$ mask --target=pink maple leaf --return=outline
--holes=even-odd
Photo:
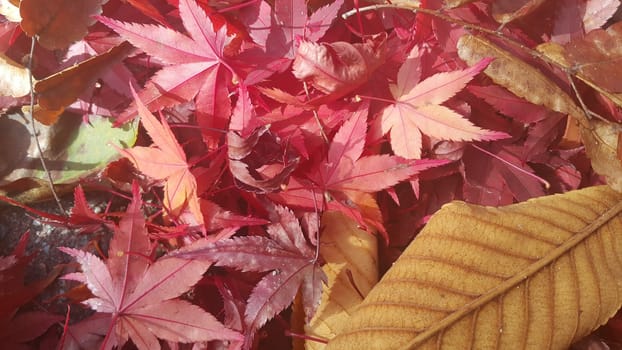
[[[149,110],[153,111],[195,98],[197,110],[212,117],[209,122],[203,119],[204,127],[225,128],[230,112],[230,105],[226,83],[229,79],[225,79],[226,71],[220,68],[224,66],[232,73],[233,69],[224,61],[224,50],[233,38],[226,35],[226,25],[215,33],[211,20],[194,0],[179,0],[180,17],[190,37],[163,26],[122,22],[106,17],[96,17],[103,23],[115,31],[125,39],[165,65],[147,84],[139,95]],[[130,108],[117,118],[116,123],[120,124],[134,117],[134,109]]]
[[[470,68],[448,72],[437,73],[420,82],[419,72],[416,65],[418,53],[416,46],[398,72],[397,84],[390,87],[396,102],[383,109],[381,116],[381,130],[382,134],[390,133],[391,146],[396,155],[410,159],[421,159],[422,133],[443,140],[461,141],[486,140],[495,140],[509,137],[505,133],[482,129],[476,126],[460,114],[441,104],[463,89],[470,80],[484,69],[491,60],[485,59]]]
[[[94,296],[84,302],[98,312],[110,315],[107,332],[99,348],[110,349],[116,346],[121,347],[130,338],[139,349],[160,349],[158,338],[176,342],[186,343],[213,340],[241,341],[240,334],[223,326],[217,319],[199,307],[178,297],[190,289],[202,276],[210,264],[205,262],[175,258],[162,258],[154,262],[150,262],[151,247],[145,226],[145,220],[141,210],[142,203],[138,186],[133,184],[133,199],[115,231],[108,253],[109,257],[105,262],[90,253],[70,248],[58,248],[62,251],[74,257],[81,264],[82,272],[69,274],[64,277],[85,283]]]

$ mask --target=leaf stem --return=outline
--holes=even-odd
[[[39,156],[40,161],[47,178],[50,189],[58,207],[60,210],[61,214],[65,215],[66,213],[58,195],[55,190],[53,180],[50,172],[44,159],[44,156],[41,145],[38,138],[38,131],[35,123],[36,123],[34,116],[34,102],[35,98],[34,89],[32,69],[32,64],[36,39],[34,35],[31,40],[31,45],[28,60],[28,74],[30,89],[30,116],[31,128]]]
[[[511,167],[520,172],[530,177],[543,184],[547,190],[551,187],[550,183],[544,179],[517,166],[499,156],[488,151],[474,144],[470,144],[471,146],[480,151],[496,159],[510,167]]]

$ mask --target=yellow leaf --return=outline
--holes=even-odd
[[[463,35],[459,40],[457,45],[459,57],[470,65],[474,65],[486,56],[496,58],[484,71],[494,82],[506,88],[516,95],[523,98],[532,103],[544,106],[550,109],[573,117],[584,126],[588,126],[588,121],[583,111],[576,105],[571,97],[556,84],[537,69],[518,58],[509,52],[502,49],[486,39],[473,35]]]
[[[315,315],[309,324],[305,326],[305,333],[311,336],[328,339],[333,337],[347,325],[347,320],[353,309],[361,302],[378,280],[377,255],[377,242],[375,236],[358,228],[357,223],[340,212],[325,212],[322,216],[321,254],[326,263],[323,268],[328,278],[328,286],[324,289],[320,305]],[[306,350],[319,350],[324,348],[325,344],[308,340],[305,345]],[[349,273],[352,279],[348,277]]]
[[[605,185],[537,199],[501,208],[485,207],[458,202],[449,203],[433,216],[427,225],[349,318],[344,329],[328,343],[326,350],[344,349],[564,349],[607,321],[619,309],[622,299],[622,214],[622,196]]]

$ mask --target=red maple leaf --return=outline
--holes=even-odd
[[[317,41],[324,35],[336,17],[338,11],[343,4],[343,0],[337,0],[317,10],[308,18],[307,4],[305,0],[275,0],[270,18],[267,18],[268,11],[259,12],[264,17],[260,20],[265,24],[271,23],[271,25],[258,26],[254,28],[250,27],[250,34],[258,45],[264,46],[269,55],[276,57],[286,57],[292,60],[296,53],[297,38],[303,38],[310,41]],[[254,21],[259,22],[259,17]]]
[[[263,277],[253,290],[249,298],[244,317],[246,345],[250,344],[254,333],[270,319],[290,305],[300,288],[306,303],[304,307],[308,320],[312,316],[320,300],[322,283],[326,278],[318,262],[315,248],[309,245],[298,220],[291,211],[283,207],[276,206],[270,210],[272,223],[265,229],[268,237],[258,236],[235,237],[230,239],[213,242],[200,241],[171,255],[181,258],[205,260],[219,266],[233,267],[242,271],[272,272]],[[312,236],[317,235],[318,225],[308,225],[307,235]],[[307,222],[315,222],[312,216]]]
[[[221,27],[218,31],[214,31],[211,20],[194,0],[179,0],[179,9],[182,22],[190,37],[166,27],[145,24],[125,23],[106,17],[97,17],[100,21],[117,32],[125,39],[165,65],[147,84],[139,95],[149,110],[153,111],[185,101],[191,100],[196,96],[196,109],[205,116],[199,122],[205,122],[202,126],[223,129],[226,125],[230,112],[230,104],[226,82],[230,80],[225,77],[227,73],[222,69],[223,65],[233,74],[233,70],[224,60],[224,50],[233,38],[226,35],[226,26]],[[134,116],[134,109],[130,108],[117,118],[117,125],[125,122]],[[211,120],[204,120],[210,115]]]
[[[377,208],[375,201],[367,196],[361,195],[373,193],[387,189],[402,181],[410,179],[419,172],[432,167],[446,164],[447,160],[408,160],[400,157],[383,154],[363,156],[367,131],[367,105],[363,103],[358,110],[352,113],[335,134],[329,146],[326,158],[321,160],[305,174],[309,181],[301,180],[290,181],[287,190],[275,196],[288,204],[310,208],[325,209],[322,198],[330,198],[327,208],[339,210],[358,221],[363,226],[367,226],[361,213],[361,206],[369,206]],[[373,225],[386,234],[383,226],[377,217],[372,218],[368,217]]]
[[[138,185],[133,185],[133,199],[115,231],[108,253],[109,257],[105,262],[90,253],[70,248],[58,248],[77,259],[82,267],[82,272],[69,274],[65,278],[80,281],[87,285],[94,297],[84,302],[98,312],[111,315],[105,337],[100,347],[105,350],[117,346],[121,347],[130,338],[139,349],[160,349],[158,338],[176,342],[193,342],[215,340],[225,340],[234,341],[241,340],[241,336],[236,332],[226,328],[210,314],[187,301],[177,298],[191,288],[202,276],[210,264],[199,261],[164,257],[152,263],[149,258],[152,249],[145,226],[145,220],[141,210],[142,201],[140,197]]]
[[[54,281],[60,272],[61,268],[55,268],[47,277],[25,285],[24,280],[26,276],[26,268],[35,255],[24,255],[29,236],[26,232],[21,238],[11,255],[5,256],[0,256],[0,340],[5,348],[28,348],[24,343],[34,339],[41,335],[53,324],[61,320],[61,316],[39,311],[17,312],[21,307],[29,302]]]
[[[408,159],[421,159],[422,133],[440,139],[458,141],[485,140],[495,140],[509,137],[505,133],[486,130],[476,126],[456,112],[440,104],[446,101],[464,88],[467,83],[487,66],[490,60],[483,60],[479,63],[467,69],[438,73],[420,82],[420,70],[417,63],[419,54],[418,47],[415,47],[399,71],[396,85],[391,85],[391,92],[396,101],[383,110],[381,117],[381,130],[382,134],[390,133],[391,146],[395,154]]]
[[[193,223],[203,224],[204,220],[201,211],[197,194],[197,186],[195,177],[191,172],[184,151],[177,141],[165,118],[160,122],[147,109],[133,91],[136,105],[143,126],[155,144],[150,147],[135,147],[131,149],[119,149],[119,151],[133,163],[139,171],[151,178],[164,182],[164,206],[168,209],[168,213],[172,215],[180,215],[186,208],[194,217]]]

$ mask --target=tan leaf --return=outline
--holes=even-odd
[[[583,125],[587,127],[589,123],[583,112],[575,103],[571,97],[556,84],[537,69],[518,58],[509,52],[498,47],[491,42],[481,37],[473,35],[464,35],[459,40],[457,45],[459,57],[470,65],[474,65],[486,56],[495,58],[484,71],[494,82],[506,88],[516,95],[523,98],[532,103],[544,106],[552,110],[572,116]]]
[[[4,96],[19,97],[27,95],[30,91],[29,76],[28,70],[4,55],[5,54],[0,54],[0,96]]]
[[[622,192],[622,163],[618,155],[618,146],[620,129],[620,125],[618,124],[596,120],[591,120],[592,128],[581,128],[581,136],[585,145],[586,152],[590,159],[593,169],[599,174],[605,176],[608,184],[617,191]]]
[[[622,195],[604,185],[536,199],[501,208],[484,207],[456,201],[446,205],[432,217],[428,224],[358,307],[347,322],[346,328],[328,343],[327,349],[564,349],[607,321],[619,309],[622,299],[622,239],[618,236],[622,226]]]
[[[378,280],[377,253],[377,244],[376,237],[368,232],[359,229],[355,221],[341,213],[332,211],[323,213],[322,218],[321,256],[327,263],[322,267],[328,278],[328,286],[324,288],[320,305],[315,315],[309,324],[305,326],[305,333],[311,336],[329,339],[333,337],[347,325],[347,320],[353,309],[361,302]],[[317,350],[324,349],[325,344],[308,340],[305,345],[306,350]],[[348,277],[349,273],[352,278]]]

